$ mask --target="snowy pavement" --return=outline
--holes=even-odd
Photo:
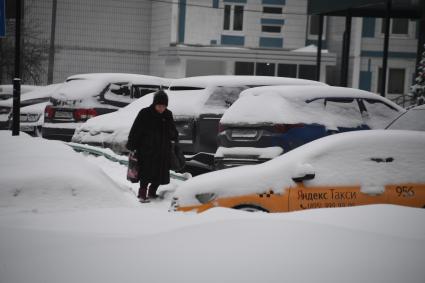
[[[168,212],[169,199],[143,204],[137,203],[134,193],[138,186],[125,181],[126,168],[101,157],[85,156],[58,142],[26,137],[9,137],[10,132],[0,134],[0,282],[177,282],[425,282],[425,210],[398,206],[380,205],[346,208],[321,209],[279,214],[252,213],[220,208],[212,209],[201,214]],[[169,186],[177,186],[179,180]]]

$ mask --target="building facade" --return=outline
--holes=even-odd
[[[25,0],[30,12],[24,21],[29,22],[32,17],[36,19],[42,28],[41,37],[52,43],[50,66],[53,76],[53,82],[63,81],[69,75],[90,72],[120,72],[146,74],[175,78],[199,75],[227,74],[283,76],[316,79],[316,50],[311,45],[317,42],[318,27],[317,18],[307,15],[307,0],[115,0]],[[383,41],[382,20],[373,18],[353,18],[349,68],[349,86],[378,92]],[[412,20],[392,20],[391,29],[388,86],[388,93],[394,96],[407,93],[414,74],[417,42],[417,23]],[[322,60],[319,80],[335,85],[339,84],[340,64],[344,19],[337,17],[325,17]],[[46,61],[46,75],[50,64]],[[56,13],[56,19],[51,17]]]

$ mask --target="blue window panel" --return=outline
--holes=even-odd
[[[259,43],[260,47],[267,47],[282,48],[283,46],[283,38],[276,38],[264,37],[260,37],[260,41]]]
[[[360,77],[359,84],[359,88],[363,90],[370,91],[371,89],[372,76],[372,72],[368,71],[360,71]]]
[[[219,0],[213,0],[212,3],[213,8],[219,8]]]
[[[285,22],[284,19],[268,19],[262,18],[261,20],[261,24],[265,24],[278,25],[284,25]]]
[[[183,43],[184,42],[185,34],[185,27],[186,9],[186,0],[180,0],[179,3],[179,9],[178,28],[178,41],[179,43]]]
[[[210,44],[213,45],[217,45],[217,40],[210,40]]]
[[[6,30],[5,29],[6,16],[5,7],[5,0],[0,0],[0,37],[5,37]]]
[[[247,3],[247,0],[225,0],[222,2],[229,3]]]
[[[265,5],[286,5],[286,0],[262,0],[262,4]]]
[[[374,18],[366,17],[364,18],[363,18],[362,37],[366,37],[373,38],[375,35],[375,25],[376,19]]]
[[[237,36],[225,35],[221,35],[221,44],[224,45],[229,45],[244,46],[245,37],[243,36]]]
[[[416,53],[412,52],[389,52],[387,57],[394,58],[415,59],[416,57]],[[383,57],[383,51],[369,51],[363,50],[365,51],[361,51],[361,56],[364,57]]]

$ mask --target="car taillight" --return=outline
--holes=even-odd
[[[91,118],[96,116],[97,114],[96,110],[94,109],[78,109],[74,110],[74,117],[76,121],[85,121]]]
[[[296,124],[277,124],[273,126],[274,132],[280,133],[284,133],[294,128],[299,128],[304,127],[304,124],[300,123]]]
[[[55,111],[53,107],[49,105],[45,107],[45,111],[44,112],[45,118],[50,119],[52,119],[54,115]]]

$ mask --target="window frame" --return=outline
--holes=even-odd
[[[224,5],[223,14],[223,30],[225,31],[229,31],[242,32],[244,29],[245,6],[245,5],[237,4],[228,4]],[[237,10],[238,8],[242,8],[238,11],[241,11],[240,16],[241,17],[237,17]],[[237,21],[237,20],[240,19],[240,28]]]
[[[397,68],[389,67],[387,70],[387,79],[385,83],[386,83],[386,94],[397,95],[405,94],[406,90],[406,73],[407,69],[402,67]],[[404,90],[400,93],[396,92],[390,92],[389,86],[390,88],[391,74],[391,70],[403,70],[403,84],[402,89]],[[382,89],[380,85],[381,81],[382,71],[382,67],[378,67],[377,76],[377,80],[376,91],[377,93],[381,93],[381,89]]]

